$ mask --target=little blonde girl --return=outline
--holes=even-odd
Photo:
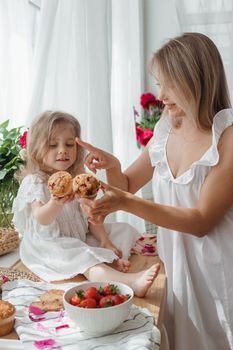
[[[21,175],[23,179],[13,205],[13,222],[16,228],[23,236],[20,248],[20,256],[23,263],[33,272],[45,281],[60,280],[71,278],[78,274],[84,274],[87,279],[96,281],[113,280],[125,283],[132,287],[136,295],[143,297],[149,289],[159,270],[158,263],[147,270],[136,273],[126,273],[130,265],[129,261],[130,251],[138,236],[138,232],[128,224],[120,223],[97,225],[89,224],[81,211],[79,201],[71,195],[60,199],[51,195],[47,186],[47,182],[50,175],[57,171],[67,171],[73,176],[84,172],[84,152],[80,145],[76,144],[75,138],[80,136],[80,124],[74,117],[66,113],[47,111],[37,117],[30,127],[27,137],[27,164]]]

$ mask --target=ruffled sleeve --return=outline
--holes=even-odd
[[[47,198],[43,182],[37,175],[27,175],[23,180],[19,188],[17,196],[14,202],[13,209],[17,209],[18,211],[22,211],[25,207],[27,204],[31,203],[35,200],[42,201],[40,202],[45,203],[47,202]]]
[[[211,167],[215,166],[219,161],[218,143],[220,137],[226,128],[233,125],[233,109],[225,109],[218,112],[215,116],[213,120],[212,131],[212,144],[202,157],[197,161],[193,163],[189,170],[184,175],[180,180],[181,183],[186,183],[190,181],[194,176],[196,166],[197,167],[203,167],[201,166]]]
[[[33,218],[31,210],[31,203],[36,200],[44,203],[48,201],[50,196],[48,191],[41,178],[37,175],[27,175],[23,180],[19,188],[17,196],[14,201],[12,210],[13,212],[13,223],[19,233],[24,234],[26,230],[28,230],[30,226],[35,226],[36,232],[40,233],[41,230],[46,236],[46,230],[49,236],[52,229],[56,237],[58,234],[57,230],[58,230],[57,224],[55,222],[50,225],[41,225]]]

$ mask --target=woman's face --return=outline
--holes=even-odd
[[[162,101],[165,106],[168,113],[171,117],[182,117],[186,115],[185,111],[183,109],[182,105],[184,105],[182,100],[180,96],[177,92],[176,89],[171,82],[167,82],[166,80],[159,76],[159,73],[156,78],[157,82],[156,84],[158,88],[158,99]]]
[[[73,165],[76,160],[77,156],[77,145],[75,141],[75,134],[71,126],[62,125],[58,127],[58,128],[52,136],[49,143],[48,150],[44,158],[43,162],[45,166],[53,171],[58,171],[62,170],[64,171],[68,169]]]

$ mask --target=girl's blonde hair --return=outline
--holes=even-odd
[[[197,33],[184,33],[184,34],[171,40],[156,52],[153,57],[150,64],[150,70],[154,76],[156,67],[166,83],[170,83],[177,91],[184,100],[185,105],[189,109],[196,124],[199,128],[208,129],[212,127],[214,115],[220,110],[231,107],[225,72],[220,54],[216,46],[208,37],[203,34]]]
[[[79,124],[78,120],[71,115],[67,113],[59,111],[45,111],[36,118],[33,122],[29,129],[27,136],[27,159],[25,168],[22,171],[19,177],[19,180],[28,174],[32,174],[39,173],[43,178],[43,174],[50,175],[48,170],[45,166],[43,161],[46,154],[49,149],[49,144],[51,139],[54,135],[63,125],[71,127],[74,133],[75,137],[80,137],[81,131],[80,122]],[[70,174],[74,176],[84,172],[84,151],[82,147],[77,144],[77,158],[74,164],[67,170]]]

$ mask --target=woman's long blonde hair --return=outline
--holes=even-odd
[[[211,128],[215,114],[223,109],[230,108],[231,106],[225,73],[220,53],[215,45],[208,37],[203,34],[197,33],[184,33],[184,34],[171,40],[158,50],[154,55],[150,64],[150,70],[154,76],[156,67],[166,82],[170,82],[184,100],[186,104],[189,108],[192,116],[197,126],[203,129],[207,129]]]
[[[43,178],[43,175],[50,175],[49,172],[44,165],[44,158],[46,154],[49,149],[49,143],[54,134],[60,127],[70,125],[74,133],[75,137],[80,137],[81,132],[81,128],[79,122],[71,115],[67,113],[59,111],[45,111],[36,118],[33,122],[29,129],[27,136],[27,159],[25,168],[21,172],[18,177],[20,181],[26,174],[40,174]],[[84,151],[82,147],[77,144],[77,158],[75,162],[67,171],[73,176],[78,174],[84,172]]]

